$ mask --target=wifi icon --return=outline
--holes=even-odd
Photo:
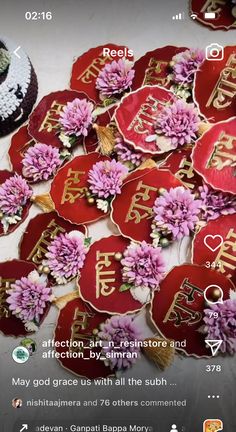
[[[194,14],[194,13],[189,16],[194,20],[197,18],[197,14]]]

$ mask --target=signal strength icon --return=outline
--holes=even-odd
[[[178,14],[173,16],[172,19],[173,20],[183,20],[184,18],[184,13],[180,13]]]

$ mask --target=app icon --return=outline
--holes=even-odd
[[[204,421],[203,426],[203,432],[215,432],[222,431],[223,429],[223,422],[221,420],[217,419],[208,419]]]
[[[222,46],[217,43],[212,43],[212,44],[206,47],[206,59],[210,61],[219,61],[223,60],[224,56],[224,50],[223,46]]]
[[[206,235],[204,238],[204,242],[205,246],[211,250],[213,252],[214,252],[219,248],[220,248],[223,243],[223,238],[222,236],[217,234],[218,235]]]
[[[204,291],[204,297],[205,301],[211,304],[223,303],[223,294],[224,296],[222,289],[217,285],[212,284],[212,285],[207,286],[205,290]]]
[[[220,347],[223,341],[221,340],[205,340],[206,344],[210,347],[212,354],[212,356],[215,356],[219,350]]]
[[[178,432],[177,427],[174,423],[171,427],[171,428],[170,432]]]

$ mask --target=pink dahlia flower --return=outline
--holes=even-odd
[[[223,215],[232,214],[236,212],[236,197],[230,194],[221,192],[222,191],[217,191],[206,185],[204,185],[199,187],[199,191],[201,203],[201,218],[206,221],[217,219],[219,216]]]
[[[115,141],[115,145],[114,149],[116,153],[119,160],[123,163],[130,163],[133,167],[137,167],[146,159],[147,159],[148,155],[144,155],[144,154],[135,150],[125,142],[121,136],[118,136]]]
[[[181,84],[188,84],[188,85],[193,83],[195,73],[200,67],[205,59],[205,54],[204,50],[200,49],[191,49],[177,54],[173,57],[172,62],[174,63],[173,70],[173,79],[176,83]]]
[[[196,134],[198,130],[200,120],[198,114],[198,112],[194,105],[195,104],[188,104],[182,100],[178,100],[171,105],[165,107],[160,113],[157,118],[156,127],[156,134],[163,135],[171,140],[171,144],[173,149],[186,144],[190,144],[197,136]]]
[[[23,175],[28,178],[32,179],[34,181],[47,180],[54,174],[61,164],[60,154],[58,149],[49,145],[38,143],[31,147],[27,150],[22,161],[23,165]]]
[[[33,271],[27,276],[15,281],[11,286],[11,288],[8,292],[7,304],[9,302],[9,308],[13,315],[15,315],[23,321],[25,322],[32,321],[39,323],[40,317],[43,314],[48,302],[52,301],[51,300],[52,291],[51,288],[47,287],[47,281],[45,276],[39,276],[37,272]]]
[[[236,351],[236,300],[229,299],[221,303],[211,305],[209,309],[204,310],[205,318],[204,316],[205,327],[205,331],[207,335],[206,339],[215,340],[222,340],[223,342],[220,347],[221,352],[225,353],[234,354]],[[216,319],[212,316],[212,312],[216,312],[218,314]]]
[[[110,354],[109,358],[107,362],[110,365],[111,369],[117,369],[117,370],[130,368],[136,361],[140,356],[140,348],[137,346],[131,346],[135,344],[128,345],[129,343],[141,341],[141,333],[138,327],[135,323],[132,317],[128,316],[113,316],[104,323],[100,325],[101,330],[98,334],[98,336],[103,343],[103,347],[106,347],[103,349],[105,357],[108,352]],[[117,352],[122,354],[122,357],[116,357]],[[109,342],[114,344],[114,346],[109,346]],[[132,357],[130,357],[130,353],[132,353]]]
[[[195,200],[193,194],[188,190],[181,186],[180,187],[172,188],[168,191],[165,191],[162,196],[159,196],[156,200],[153,207],[154,215],[154,220],[157,227],[160,227],[160,230],[167,230],[172,233],[173,238],[178,240],[190,234],[190,232],[194,230],[196,224],[199,220],[198,214],[200,210],[201,202],[200,200]]]
[[[63,127],[64,131],[66,135],[74,135],[78,137],[82,135],[83,136],[88,136],[88,131],[92,124],[93,120],[92,113],[94,108],[93,104],[85,99],[76,98],[72,102],[68,102],[64,108],[60,116],[60,122]]]
[[[16,173],[15,175],[6,180],[0,187],[0,209],[4,215],[11,216],[15,215],[23,210],[22,208],[27,202],[31,197],[33,192],[31,188],[27,184],[26,180]]]
[[[136,287],[146,287],[150,289],[156,289],[163,278],[165,271],[165,263],[162,254],[161,248],[155,248],[144,241],[140,244],[131,243],[125,251],[124,253],[124,257],[121,261],[122,267],[122,275],[123,281]]]
[[[88,181],[90,185],[90,189],[92,193],[96,195],[100,198],[108,198],[121,193],[121,188],[124,177],[128,174],[128,168],[123,165],[123,164],[113,159],[109,161],[109,160],[97,162],[89,172],[89,176]]]
[[[76,277],[83,266],[85,258],[87,251],[87,249],[84,243],[84,238],[83,234],[78,231],[72,231],[69,233],[61,234],[56,237],[51,243],[48,247],[48,251],[46,254],[46,259],[45,263],[49,268],[51,272],[51,275],[55,278],[58,283],[66,283],[68,279]]]
[[[126,59],[120,59],[117,61],[113,61],[105,66],[100,73],[97,79],[96,83],[96,87],[100,92],[101,97],[104,98],[114,95],[121,94],[126,90],[131,87],[135,72],[132,68],[132,63]]]

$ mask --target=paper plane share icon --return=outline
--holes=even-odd
[[[223,341],[221,340],[205,340],[206,344],[210,347],[212,354],[212,356],[215,356],[217,353]]]

